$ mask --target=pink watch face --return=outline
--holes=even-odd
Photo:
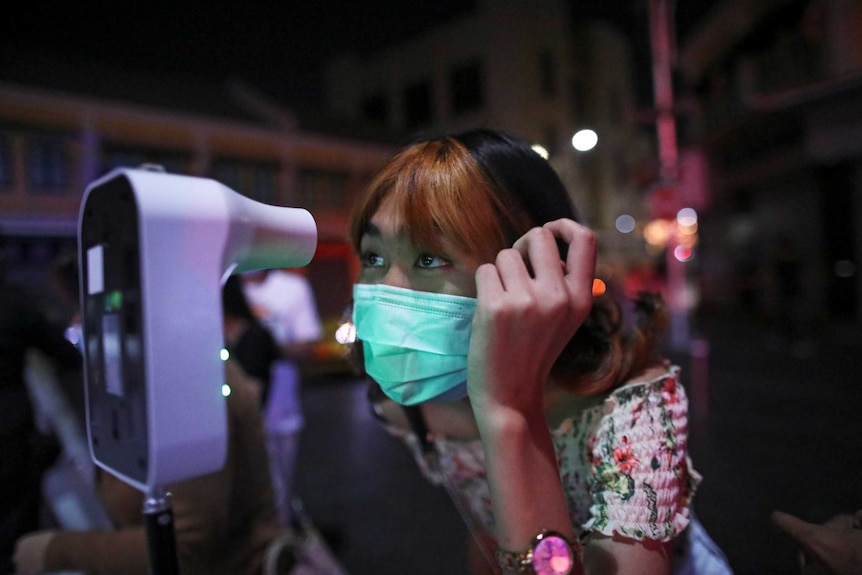
[[[571,549],[567,542],[560,537],[555,535],[547,535],[540,539],[536,544],[533,550],[532,559],[532,565],[537,575],[567,575],[571,572],[573,565],[573,558]]]

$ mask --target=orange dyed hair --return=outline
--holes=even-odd
[[[435,250],[441,249],[440,238],[445,237],[463,251],[477,255],[484,261],[492,261],[500,250],[510,246],[532,226],[530,219],[522,210],[514,208],[516,204],[505,189],[494,186],[463,144],[451,137],[413,144],[395,156],[372,181],[353,207],[348,238],[358,253],[362,235],[366,232],[369,221],[385,200],[392,200],[411,242]]]

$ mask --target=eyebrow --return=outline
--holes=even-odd
[[[378,238],[382,237],[382,233],[380,229],[374,224],[369,221],[365,225],[363,230],[362,235],[370,235]]]

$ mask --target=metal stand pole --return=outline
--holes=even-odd
[[[150,570],[153,575],[179,575],[179,568],[176,549],[173,511],[171,505],[171,496],[169,492],[162,490],[154,490],[155,492],[147,495],[143,505],[143,512],[146,524]]]

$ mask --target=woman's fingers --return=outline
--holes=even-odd
[[[596,239],[594,233],[587,228],[571,220],[561,219],[544,224],[544,228],[549,230],[568,245],[568,252],[566,262],[566,276],[567,282],[574,287],[587,287],[590,291],[595,271],[596,255]]]
[[[543,227],[538,227],[532,229],[516,241],[512,249],[520,255],[533,277],[541,279],[562,277],[564,269],[561,263],[554,232]]]
[[[520,238],[512,247],[520,254],[533,277],[539,281],[563,281],[573,305],[578,309],[588,311],[592,303],[592,284],[595,272],[596,258],[596,238],[591,230],[569,219],[562,219],[547,223],[541,228],[535,228]],[[568,247],[566,261],[562,266],[557,248],[557,240],[563,241]]]
[[[527,261],[516,249],[505,249],[498,253],[494,266],[498,273],[502,284],[503,289],[509,292],[517,292],[529,289],[529,285],[533,280]]]
[[[474,403],[486,405],[490,402],[532,412],[541,408],[542,389],[553,364],[589,311],[592,301],[591,289],[595,260],[595,243],[592,233],[570,220],[562,220],[544,227],[532,229],[516,242],[512,249],[501,250],[494,263],[481,264],[475,272],[478,306],[474,317],[468,371],[468,390]],[[560,259],[557,241],[569,243],[569,255],[565,264]]]

